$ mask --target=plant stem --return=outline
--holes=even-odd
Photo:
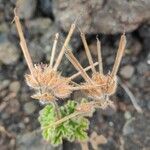
[[[61,116],[58,105],[56,101],[53,101],[53,105],[54,105],[56,112],[58,121],[60,118],[61,120]]]
[[[77,112],[77,111],[73,113],[67,116],[66,116],[63,118],[55,122],[54,123],[42,128],[42,130],[44,130],[53,126],[56,126],[68,120],[77,116],[78,115],[82,114],[82,112]]]

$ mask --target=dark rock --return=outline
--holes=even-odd
[[[66,31],[68,31],[70,25],[79,15],[80,17],[78,21],[78,26],[82,28],[83,31],[90,33],[112,33],[123,32],[124,28],[127,31],[131,31],[136,29],[139,25],[148,20],[150,20],[150,2],[149,0],[145,0],[141,1],[142,0],[130,1],[121,1],[115,0],[111,1],[97,0],[93,1],[87,0],[88,1],[82,0],[71,1],[63,0],[56,0],[58,1],[53,1],[54,5],[54,15],[56,19],[56,20],[62,28]]]
[[[128,128],[129,133],[128,131],[129,134],[126,134],[124,137],[124,148],[127,149],[144,149],[148,150],[150,145],[149,144],[150,130],[150,126],[147,125],[150,123],[150,119],[149,114],[148,116],[146,112],[144,115],[142,115],[136,114],[135,120],[134,120],[130,122],[129,123],[129,128],[131,129],[130,132]]]
[[[0,0],[0,21],[4,19],[4,5],[2,1],[3,0]]]
[[[7,112],[10,114],[14,114],[18,112],[19,112],[20,108],[20,104],[17,99],[11,99],[9,102],[7,107],[6,108]]]
[[[134,72],[134,67],[132,65],[128,65],[123,67],[122,66],[120,73],[122,76],[123,77],[126,79],[127,79],[131,78]]]
[[[9,90],[12,92],[18,93],[19,89],[20,91],[20,86],[21,86],[19,81],[15,81],[11,82],[11,84],[9,86]]]
[[[150,54],[149,52],[147,59],[147,64],[150,65]]]
[[[150,41],[149,43],[150,39],[150,23],[147,25],[143,25],[139,30],[139,35],[141,36],[143,43],[143,49],[147,52],[149,52],[150,50]]]
[[[44,15],[49,17],[53,19],[52,5],[52,0],[39,0],[39,5],[40,9],[43,14]]]
[[[34,63],[40,63],[43,58],[45,53],[44,52],[44,47],[43,49],[40,43],[41,42],[35,41],[30,41],[32,42],[28,43],[28,46],[30,50],[30,54]]]
[[[50,27],[51,29],[52,24],[51,20],[48,18],[36,18],[38,19],[29,20],[27,25],[29,26],[27,26],[29,31],[32,35],[35,34],[45,34]]]
[[[16,63],[17,59],[18,61],[19,55],[18,50],[13,43],[12,43],[6,38],[4,38],[6,37],[2,35],[3,37],[3,39],[0,35],[0,62],[1,62],[6,65],[8,65]]]
[[[2,80],[4,81],[0,81],[0,90],[2,90],[8,87],[10,83],[10,80]]]
[[[35,0],[17,0],[16,6],[17,10],[17,13],[21,19],[29,19],[33,17],[36,9],[37,1]]]
[[[137,68],[138,72],[142,75],[148,71],[149,70],[147,64],[143,62],[142,62],[138,64]]]
[[[9,31],[9,29],[8,24],[7,24],[4,22],[0,24],[0,33],[8,33]]]
[[[30,132],[28,133],[27,133],[23,135],[18,135],[17,138],[16,150],[26,150],[30,149],[31,150],[45,150],[43,149],[48,150],[62,150],[62,146],[61,145],[57,147],[54,147],[45,141],[43,139],[39,133],[34,133]]]
[[[30,114],[34,113],[35,109],[36,111],[36,106],[33,102],[29,102],[25,104],[24,107],[25,112],[29,115],[32,115]]]

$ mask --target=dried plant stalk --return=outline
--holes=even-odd
[[[66,54],[65,52],[66,56],[76,69],[80,72],[81,72],[81,76],[86,80],[84,81],[91,82],[91,79],[90,78],[84,70],[83,68],[73,54],[71,50],[67,49]]]
[[[73,80],[74,79],[80,75],[81,75],[81,72],[77,72],[79,73],[76,73],[70,77],[70,80]],[[83,71],[87,71],[91,69],[93,67],[91,66],[89,66],[83,69],[85,70]],[[94,62],[94,66],[97,66],[98,64],[98,62],[96,62],[95,64]]]
[[[95,96],[98,100],[99,96],[100,98],[102,94],[101,86],[103,86],[103,83],[102,85],[98,85],[95,81],[90,78],[84,70],[79,62],[73,54],[72,51],[67,49],[65,55],[66,53],[66,55],[69,60],[78,71],[81,72],[81,75],[86,82],[84,83],[83,84],[83,85],[77,87],[78,89],[85,90],[88,94],[90,98],[90,95],[95,95]]]
[[[50,61],[50,67],[54,66],[53,65],[55,55],[56,49],[57,44],[59,35],[60,34],[56,33],[55,38],[52,49]]]
[[[22,50],[28,66],[31,73],[34,78],[34,72],[33,74],[34,68],[31,57],[29,53],[29,50],[28,50],[26,42],[22,31],[21,24],[19,18],[16,13],[16,11],[14,8],[14,12],[15,16],[14,19],[18,32],[20,39],[20,45]]]
[[[75,21],[71,26],[70,30],[65,41],[63,46],[59,54],[55,64],[54,67],[55,72],[56,71],[60,63],[65,52],[65,48],[67,47],[71,37],[75,29],[75,25],[76,27],[75,23]]]
[[[55,127],[68,120],[82,114],[82,112],[75,111],[75,112],[67,116],[66,116],[55,122],[54,123],[42,128],[42,130],[48,129],[49,128],[55,126]]]
[[[119,46],[116,58],[113,68],[111,73],[111,77],[114,78],[116,76],[119,66],[121,62],[122,57],[124,53],[126,44],[126,38],[125,33],[121,36]]]
[[[97,52],[98,56],[99,68],[99,73],[102,74],[103,74],[103,64],[102,60],[101,47],[101,43],[98,38],[97,36]]]
[[[96,69],[95,69],[92,57],[88,46],[87,43],[85,36],[85,35],[82,31],[81,34],[80,33],[82,41],[85,49],[88,60],[90,65],[91,65],[93,73],[96,73]]]

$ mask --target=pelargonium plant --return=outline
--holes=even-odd
[[[125,48],[126,44],[126,38],[124,33],[121,37],[118,50],[114,65],[111,72],[107,74],[103,74],[103,67],[101,53],[101,43],[97,37],[97,48],[98,62],[94,63],[86,40],[85,34],[81,31],[81,37],[90,66],[83,68],[82,66],[74,55],[73,56],[72,50],[69,46],[69,43],[74,31],[76,26],[76,21],[72,24],[64,43],[57,58],[55,59],[56,52],[59,35],[60,34],[56,33],[54,42],[52,47],[51,54],[50,62],[47,64],[40,63],[38,64],[33,64],[24,36],[19,18],[17,15],[16,11],[14,11],[15,16],[14,19],[20,40],[20,45],[28,66],[30,73],[25,75],[26,83],[36,92],[32,96],[32,98],[36,99],[45,104],[45,107],[40,111],[38,120],[39,120],[41,127],[43,138],[47,141],[56,146],[62,143],[63,139],[66,139],[70,141],[80,141],[88,139],[87,131],[89,127],[89,122],[87,117],[92,117],[94,111],[100,108],[104,109],[107,107],[114,107],[113,102],[108,98],[116,92],[117,84],[117,77],[116,77],[121,60],[124,53]],[[62,76],[58,69],[59,66],[64,55],[65,55],[75,68],[78,72],[69,77]],[[86,99],[83,97],[79,103],[74,100],[69,100],[61,105],[57,101],[64,99],[69,98],[70,94],[77,90],[85,93],[89,97]],[[80,75],[84,80],[84,82],[79,84],[75,83],[74,79]],[[91,69],[92,71],[92,76],[88,75],[87,71]],[[96,67],[94,67],[98,65],[98,71],[96,71]]]

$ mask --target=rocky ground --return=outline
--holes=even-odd
[[[43,62],[49,62],[50,52],[55,33],[59,32],[61,36],[59,48],[63,42],[70,25],[74,19],[78,17],[77,28],[71,42],[75,54],[83,65],[87,65],[85,54],[79,35],[79,28],[87,33],[87,40],[93,56],[96,62],[97,55],[96,52],[96,35],[98,34],[102,43],[102,52],[105,72],[111,70],[117,50],[120,32],[127,31],[127,44],[126,53],[122,61],[118,75],[120,80],[116,94],[112,98],[116,106],[116,110],[108,109],[104,111],[100,110],[96,111],[93,118],[90,118],[91,123],[89,133],[90,139],[88,143],[70,143],[66,141],[60,147],[54,148],[48,143],[42,140],[39,130],[38,116],[39,110],[43,108],[42,104],[35,100],[30,98],[32,92],[26,84],[24,80],[24,75],[28,70],[23,55],[19,46],[19,41],[17,33],[15,29],[15,25],[11,23],[13,19],[13,9],[17,0],[0,0],[0,150],[50,150],[56,149],[63,150],[77,150],[84,149],[88,146],[90,150],[96,149],[109,150],[149,150],[150,144],[150,100],[150,85],[150,10],[150,0],[144,0],[113,1],[97,0],[92,1],[78,0],[73,2],[64,0],[53,1],[49,0],[19,0],[17,3],[19,14],[22,21],[24,31],[30,51],[34,63]],[[64,58],[60,67],[60,71],[63,71],[64,75],[68,76],[75,72],[71,64]],[[103,143],[100,135],[104,135],[107,139],[107,143]],[[81,97],[81,93],[74,93],[72,97],[77,98]],[[133,105],[132,101],[136,101],[139,107]],[[139,106],[143,113],[140,112]],[[77,81],[79,83],[80,77]]]

